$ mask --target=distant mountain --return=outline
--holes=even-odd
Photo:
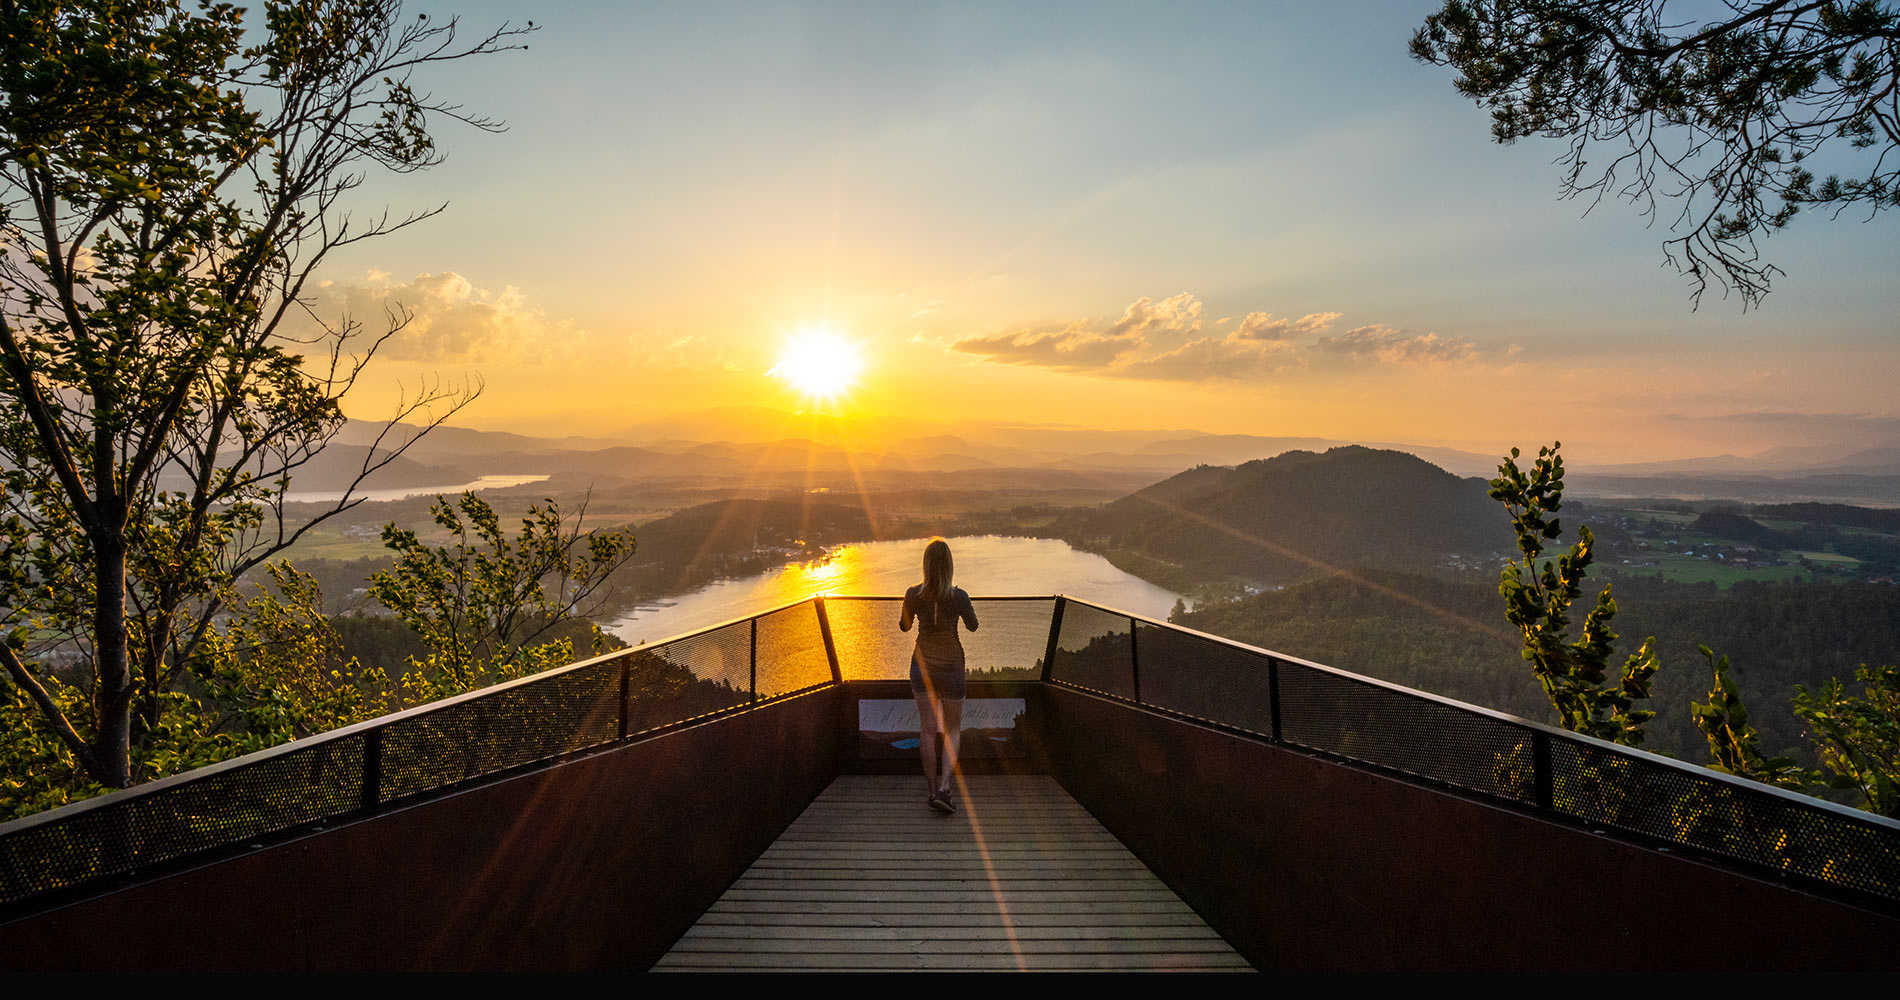
[[[1865,475],[1832,473],[1784,477],[1699,474],[1691,473],[1645,476],[1615,476],[1567,470],[1566,483],[1569,493],[1581,497],[1617,500],[1662,498],[1688,501],[1725,499],[1754,503],[1820,503],[1888,507],[1900,506],[1900,475]]]
[[[1298,450],[1316,452],[1353,443],[1336,439],[1304,437],[1270,437],[1240,434],[1195,434],[1153,442],[1135,450],[1138,455],[1165,455],[1191,458],[1186,464],[1234,465]],[[1361,442],[1366,447],[1412,454],[1458,475],[1494,476],[1502,456],[1462,451],[1455,449],[1394,443]]]
[[[542,438],[500,431],[486,431],[450,426],[440,426],[426,432],[419,425],[351,420],[337,438],[337,444],[366,446],[375,445],[384,451],[414,442],[405,455],[418,461],[451,463],[471,458],[482,459],[507,451],[585,451],[615,446],[625,442],[583,437]]]
[[[386,448],[375,453],[374,461],[385,463],[360,483],[356,482],[367,462],[371,461],[371,449],[364,445],[330,444],[290,474],[294,490],[307,493],[320,493],[344,490],[355,483],[359,490],[392,489],[419,487],[450,487],[474,481],[479,477],[457,466],[424,464],[404,455],[389,459]],[[187,489],[188,485],[182,476],[168,472],[160,476],[160,487],[167,489]],[[258,473],[258,467],[254,464],[251,471]]]
[[[1618,464],[1576,465],[1570,469],[1572,479],[1588,480],[1607,479],[1618,481],[1646,478],[1681,480],[1687,478],[1754,478],[1784,481],[1834,475],[1870,477],[1900,477],[1900,449],[1888,447],[1865,448],[1849,452],[1836,449],[1784,446],[1745,457],[1728,454],[1676,460]]]
[[[1507,551],[1511,543],[1506,515],[1488,497],[1483,479],[1461,479],[1411,454],[1347,445],[1323,452],[1293,451],[1233,468],[1197,467],[1094,510],[1076,512],[1056,521],[1055,530],[1070,541],[1096,548],[1119,549],[1181,565],[1206,576],[1233,575],[1283,583],[1321,569],[1364,566],[1421,567],[1438,565],[1451,556],[1486,557]]]
[[[1782,519],[1818,524],[1867,528],[1881,533],[1900,533],[1900,510],[1887,509],[1883,510],[1836,504],[1797,503],[1793,504],[1759,505],[1750,510],[1755,517]]]
[[[1235,466],[1296,451],[1315,453],[1349,443],[1319,438],[1204,433],[1178,429],[1120,430],[980,423],[860,422],[753,407],[703,411],[644,426],[643,437],[538,437],[442,426],[416,440],[404,459],[468,473],[460,482],[490,474],[548,474],[550,490],[654,484],[733,490],[832,489],[1033,490],[1120,489],[1198,465]],[[1900,507],[1900,451],[1886,447],[1856,451],[1782,448],[1747,457],[1729,455],[1627,465],[1571,466],[1567,480],[1573,495],[1618,498],[1730,499],[1749,502],[1828,502]],[[1494,476],[1499,455],[1396,443],[1368,443],[1369,448],[1408,453],[1459,476]],[[348,426],[338,445],[367,446],[381,434],[385,449],[408,442],[421,428],[366,422]],[[445,485],[431,472],[398,473],[393,469],[382,485]],[[335,477],[309,470],[296,488],[321,489]]]

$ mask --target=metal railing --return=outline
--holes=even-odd
[[[799,602],[666,640],[492,686],[0,825],[0,908],[79,886],[110,884],[167,863],[360,816],[429,793],[543,764],[839,683],[821,599]]]
[[[1509,802],[1573,822],[1632,833],[1650,841],[1888,903],[1900,902],[1900,822],[1600,740],[1073,598],[1062,598],[1054,610],[1045,680],[1249,736],[1369,765]]]
[[[906,677],[911,637],[897,632],[897,597],[816,598],[460,696],[0,825],[0,906],[10,910],[63,890],[102,888],[166,865],[354,818],[476,781],[483,781],[847,682]],[[1255,739],[1373,766],[1574,822],[1617,830],[1889,904],[1900,902],[1900,823],[1473,706],[1072,598],[1058,597],[977,598],[980,629],[963,637],[972,679],[1039,680]]]

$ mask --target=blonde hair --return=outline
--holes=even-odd
[[[954,565],[950,548],[942,537],[932,538],[924,549],[922,561],[923,579],[919,595],[933,607],[933,625],[935,620],[935,606],[949,598],[953,592],[953,581]]]

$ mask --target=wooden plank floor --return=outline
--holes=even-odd
[[[656,971],[723,970],[1248,970],[1247,963],[1054,781],[1046,776],[969,776],[955,816],[936,815],[925,807],[921,777],[843,776],[825,791],[654,967]]]

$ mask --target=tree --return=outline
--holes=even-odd
[[[282,560],[266,566],[270,584],[245,597],[233,595],[225,602],[230,614],[208,633],[188,665],[208,693],[204,707],[211,738],[198,741],[209,746],[180,746],[177,751],[199,759],[190,766],[239,755],[335,729],[404,708],[401,690],[382,669],[364,666],[353,656],[324,610],[323,596],[314,578]]]
[[[1809,735],[1822,762],[1831,773],[1830,787],[1859,790],[1868,810],[1887,817],[1900,818],[1900,667],[1859,668],[1855,678],[1864,685],[1861,696],[1846,695],[1838,678],[1829,680],[1816,696],[1797,685],[1792,710],[1811,727]]]
[[[1565,554],[1543,560],[1544,542],[1561,537],[1560,521],[1551,515],[1561,509],[1563,470],[1558,443],[1542,449],[1529,474],[1519,469],[1515,447],[1499,467],[1499,477],[1490,481],[1489,495],[1508,508],[1523,562],[1512,561],[1502,570],[1499,592],[1505,599],[1507,619],[1522,631],[1523,653],[1567,730],[1633,747],[1642,744],[1644,724],[1654,717],[1654,711],[1634,708],[1636,701],[1648,698],[1651,682],[1660,665],[1650,637],[1626,661],[1614,681],[1606,675],[1616,635],[1609,627],[1617,607],[1607,584],[1586,616],[1579,639],[1569,639],[1570,607],[1582,594],[1582,583],[1592,559],[1593,536],[1588,526],[1579,527],[1578,540]]]
[[[1711,769],[1783,788],[1803,790],[1816,778],[1791,758],[1783,756],[1770,757],[1761,750],[1759,738],[1751,725],[1738,687],[1728,675],[1729,659],[1726,655],[1718,657],[1708,646],[1698,646],[1699,651],[1709,663],[1713,681],[1708,704],[1691,703],[1692,716],[1708,742]]]
[[[1597,202],[1607,195],[1626,197],[1654,221],[1659,198],[1679,201],[1664,258],[1689,277],[1695,304],[1710,284],[1738,292],[1745,307],[1758,304],[1780,270],[1762,258],[1758,241],[1787,226],[1802,208],[1864,211],[1869,218],[1900,205],[1900,9],[1878,0],[1772,0],[1699,5],[1653,0],[1450,0],[1419,29],[1410,44],[1414,58],[1458,70],[1457,89],[1492,112],[1494,138],[1501,144],[1536,135],[1565,140],[1561,194]],[[1819,181],[1810,166],[1824,151],[1831,175]]]
[[[429,123],[442,114],[488,131],[500,126],[411,89],[411,72],[435,63],[512,48],[526,30],[505,26],[470,43],[459,41],[456,20],[403,19],[398,0],[310,0],[266,3],[260,23],[245,27],[239,8],[156,0],[64,5],[48,0],[0,3],[0,467],[1,617],[9,639],[0,652],[5,675],[89,776],[110,788],[132,784],[145,738],[158,731],[175,681],[207,634],[232,580],[286,548],[315,522],[360,502],[352,494],[315,518],[292,524],[283,505],[289,476],[332,440],[343,420],[339,402],[381,344],[407,321],[399,311],[379,338],[350,318],[317,317],[306,308],[305,286],[330,252],[435,214],[355,220],[343,205],[370,167],[411,172],[438,162]],[[470,396],[428,387],[397,415],[437,423]],[[365,453],[362,476],[394,458],[408,442]],[[70,666],[86,696],[76,700],[52,668]]]
[[[572,639],[554,632],[559,625],[598,611],[606,596],[603,589],[611,574],[635,554],[635,540],[630,530],[584,532],[585,502],[570,523],[552,498],[530,508],[516,537],[508,538],[491,506],[474,493],[465,493],[453,504],[440,497],[432,507],[433,520],[449,533],[449,545],[428,546],[413,532],[391,524],[384,528],[384,543],[398,555],[394,566],[373,576],[369,594],[421,635],[432,652],[417,683],[443,684],[445,693],[515,677],[571,661],[574,657]],[[586,633],[595,651],[604,647],[605,636],[589,622]]]

